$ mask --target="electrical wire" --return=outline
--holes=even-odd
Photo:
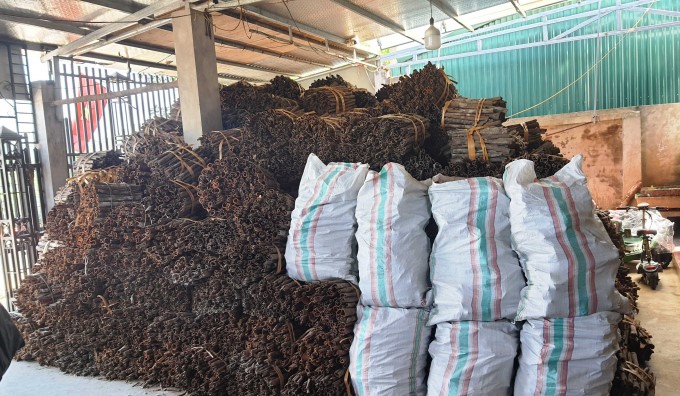
[[[534,109],[550,101],[561,94],[581,80],[585,77],[610,55],[623,41],[629,34],[635,31],[644,18],[649,12],[653,6],[658,0],[654,0],[647,8],[640,18],[637,21],[615,44],[612,48],[607,51],[598,61],[576,79],[549,97],[542,101],[528,108],[510,115],[508,118],[512,118],[520,114],[522,114]]]
[[[288,13],[290,18],[298,31],[304,38],[310,48],[315,52],[320,55],[331,56],[336,56],[350,63],[356,63],[356,61],[348,57],[339,54],[335,55],[328,54],[327,52],[321,51],[313,46],[309,39],[304,35],[302,31],[299,27],[287,3],[287,2],[291,0],[283,0],[282,2],[286,9]],[[378,70],[377,66],[373,72]]]
[[[314,48],[308,38],[304,35],[302,31],[299,27],[297,23],[297,22],[293,16],[291,11],[286,2],[290,0],[283,0],[282,2],[286,9],[290,17],[299,33],[304,37],[306,42],[307,42],[309,47],[316,52],[318,52],[318,49]]]
[[[159,65],[170,57],[174,55],[175,54],[169,54],[162,59],[160,61],[154,62],[155,64]],[[137,72],[138,73],[142,73],[152,67],[153,66],[147,66],[147,67]]]
[[[279,3],[284,5],[296,29],[307,43],[307,47],[316,54],[325,58],[330,56],[339,58],[349,63],[356,63],[356,60],[340,54],[333,54],[326,52],[314,47],[309,39],[300,28],[287,3],[291,0],[283,0]],[[213,23],[214,31],[220,31],[230,33],[236,31],[239,27],[243,28],[245,36],[250,40],[254,37],[250,31],[250,25],[247,19],[246,11],[242,5],[229,7],[223,9],[233,9],[238,8],[239,12],[239,20],[234,28],[223,28]],[[41,17],[33,18],[35,19],[47,22],[52,22],[81,25],[98,24],[132,24],[137,23],[132,21],[98,21],[70,20],[58,18]],[[158,20],[175,19],[188,17],[193,14],[185,14],[159,18],[146,18],[142,20],[152,22]],[[271,49],[282,48],[291,45],[301,49],[305,48],[297,46],[293,43],[277,43],[281,44]],[[220,10],[216,10],[212,5],[205,10],[209,14],[217,13],[221,15]],[[0,11],[0,16],[15,17],[13,14]],[[155,63],[160,64],[172,55],[168,55],[160,61]],[[266,38],[273,42],[277,42],[270,37]],[[148,66],[144,71],[149,69],[152,66]],[[241,49],[246,51],[246,48]]]

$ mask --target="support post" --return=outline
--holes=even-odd
[[[179,91],[184,137],[186,142],[195,146],[199,145],[199,138],[206,132],[222,129],[221,111],[218,81],[215,47],[213,33],[212,20],[208,14],[185,8],[173,13],[173,34],[177,64]]]
[[[33,100],[40,155],[46,202],[46,211],[50,210],[55,204],[54,197],[59,188],[65,185],[68,174],[68,168],[66,144],[66,139],[63,125],[57,114],[57,108],[51,104],[55,99],[55,86],[53,81],[39,81],[32,83]]]

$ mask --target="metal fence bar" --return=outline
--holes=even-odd
[[[78,155],[119,148],[126,137],[140,130],[147,119],[158,116],[167,117],[177,97],[176,79],[165,76],[128,72],[126,76],[117,71],[110,70],[89,64],[77,64],[73,61],[57,58],[56,62],[58,70],[59,88],[59,97],[52,103],[61,106],[64,117],[64,127],[67,138],[67,155],[71,169]]]

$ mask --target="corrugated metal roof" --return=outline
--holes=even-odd
[[[369,17],[350,10],[330,0],[301,0],[282,2],[278,0],[258,2],[240,21],[237,7],[226,11],[230,16],[212,12],[217,42],[217,56],[227,64],[218,64],[218,71],[222,73],[267,80],[281,70],[290,75],[310,74],[346,64],[340,56],[353,57],[352,49],[339,42],[355,37],[363,43],[369,43],[378,38],[394,35],[394,31],[377,23]],[[105,25],[91,22],[114,22],[141,8],[154,4],[154,0],[121,1],[87,0],[26,1],[0,0],[0,41],[3,37],[24,42],[62,46],[80,37],[79,32],[91,31]],[[409,31],[409,37],[421,37],[430,17],[430,6],[426,0],[349,0],[352,4]],[[166,53],[173,50],[172,32],[165,26],[139,35],[127,41],[143,47],[157,47],[159,51],[118,44],[110,44],[97,49],[96,53],[135,59],[146,62],[159,62],[174,66],[174,57]],[[507,0],[449,0],[448,4],[463,18],[469,13],[502,5],[512,8]],[[558,0],[521,0],[528,8]],[[447,20],[447,16],[435,8],[434,17],[437,22]],[[29,17],[22,20],[7,21],[7,14]],[[332,54],[328,54],[323,41],[325,36],[333,39],[327,48]],[[287,43],[289,26],[294,36],[294,44]],[[461,27],[451,21],[446,29],[456,29]],[[302,33],[297,29],[298,24],[305,28],[310,30]],[[260,12],[267,15],[255,15],[250,12]]]

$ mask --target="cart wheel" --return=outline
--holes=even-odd
[[[659,282],[659,276],[658,272],[654,272],[652,273],[646,274],[647,283],[648,283],[650,287],[655,291],[657,287]]]

